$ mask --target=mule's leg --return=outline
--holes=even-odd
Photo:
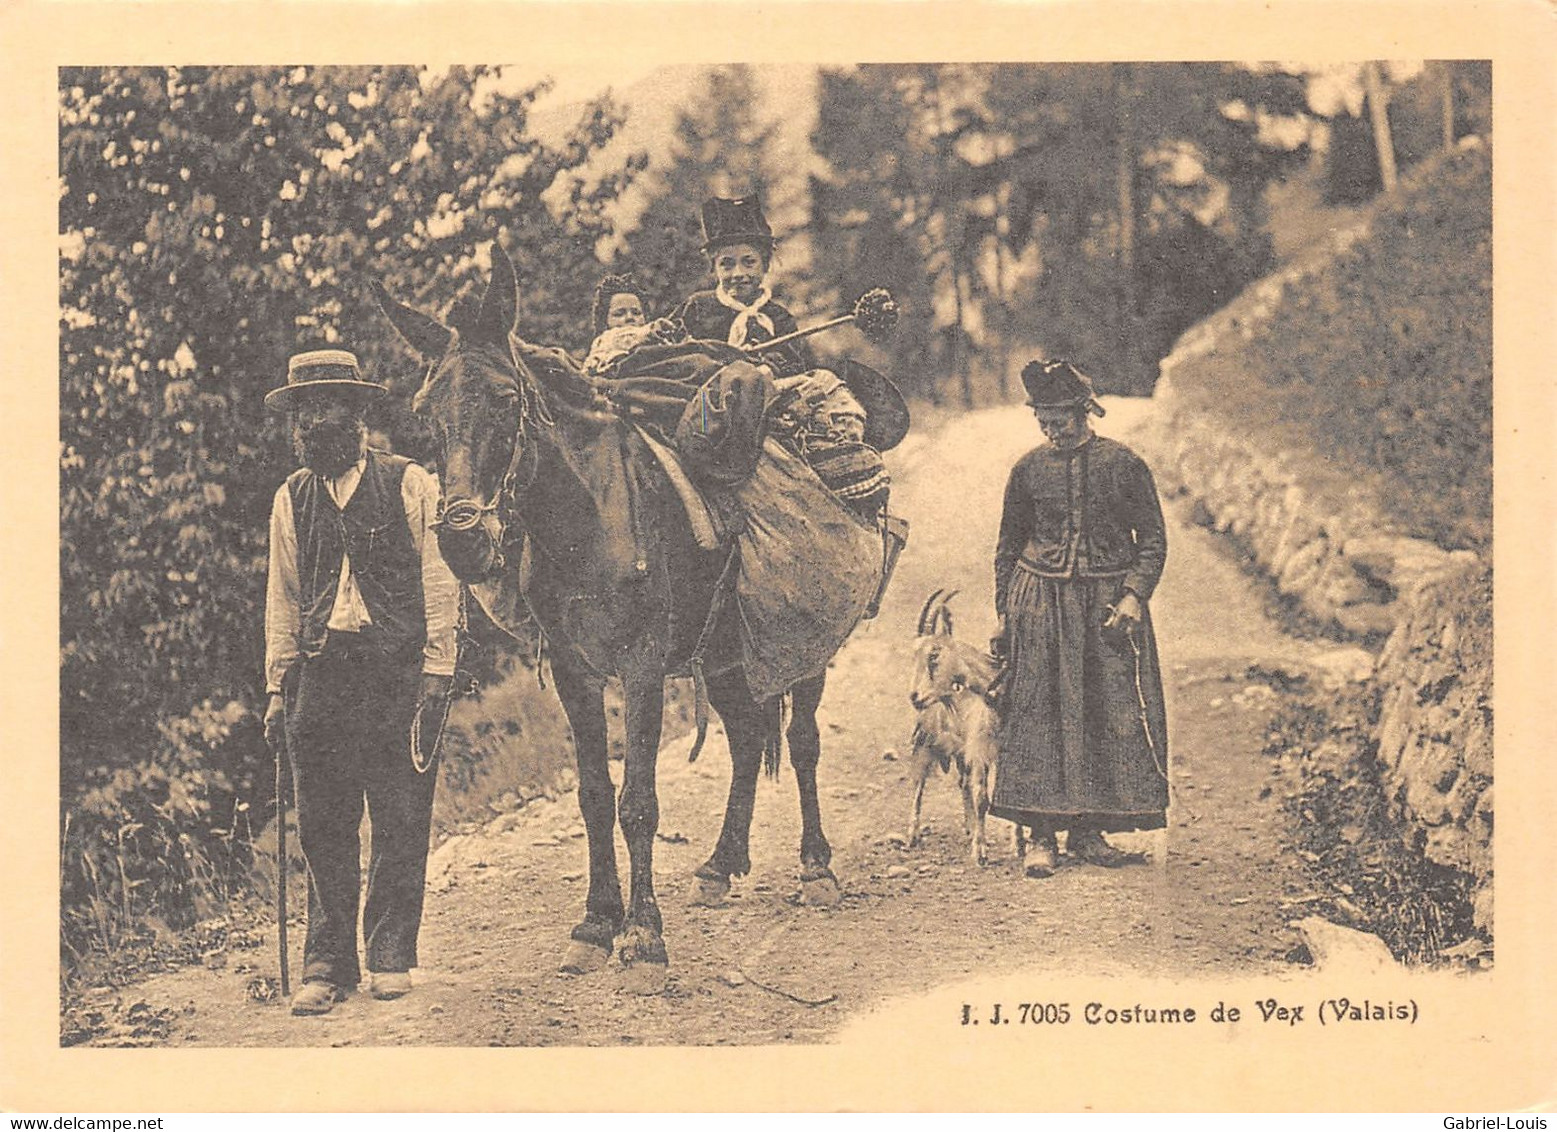
[[[749,839],[756,787],[767,723],[763,708],[752,699],[743,672],[736,670],[708,677],[709,698],[724,724],[732,761],[732,773],[729,796],[719,839],[710,858],[695,871],[697,885],[692,902],[707,906],[718,906],[729,892],[730,876],[747,874],[750,870]]]
[[[832,851],[823,831],[817,787],[817,769],[821,752],[820,737],[816,715],[825,687],[825,672],[792,687],[792,717],[786,733],[792,765],[796,773],[802,816],[802,834],[800,847],[802,894],[807,903],[834,905],[840,897],[838,882],[830,867]]]
[[[602,967],[611,955],[615,937],[621,929],[624,913],[615,853],[614,829],[616,814],[614,791],[608,768],[607,734],[602,687],[555,656],[552,665],[557,691],[572,729],[578,772],[578,797],[588,837],[589,883],[585,919],[572,929],[570,946],[561,969],[567,973],[582,973]]]
[[[630,857],[630,887],[623,931],[616,944],[616,954],[627,989],[644,994],[658,994],[666,984],[668,959],[662,936],[662,920],[655,896],[653,877],[653,847],[659,819],[656,785],[656,766],[663,716],[663,670],[651,660],[632,665],[624,672],[626,751],[623,783],[617,810]]]

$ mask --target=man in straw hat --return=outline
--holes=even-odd
[[[376,999],[407,994],[417,953],[436,766],[419,773],[411,761],[410,730],[420,704],[442,720],[455,667],[457,583],[439,553],[432,527],[440,490],[431,474],[410,460],[367,448],[365,408],[388,390],[363,378],[352,352],[321,348],[292,356],[286,385],[266,395],[267,407],[288,413],[301,466],[276,492],[271,519],[266,618],[267,739],[285,738],[295,785],[299,836],[308,871],[308,918],[302,986],[291,1002],[294,1015],[325,1014],[360,982],[357,940],[360,882],[359,828],[365,801],[372,829],[371,862],[362,917],[371,992]]]
[[[1147,465],[1123,444],[1092,433],[1089,417],[1103,414],[1090,380],[1068,361],[1034,361],[1021,375],[1040,428],[1048,441],[1019,460],[1008,481],[995,563],[995,593],[999,627],[991,649],[1007,658],[1009,674],[1003,698],[1002,741],[991,812],[1030,829],[1034,844],[1027,875],[1046,877],[1057,867],[1057,832],[1068,831],[1066,853],[1077,862],[1113,867],[1141,859],[1109,845],[1103,833],[1164,828],[1168,796],[1166,721],[1157,655],[1148,606],[1165,564],[1166,540],[1159,500]]]

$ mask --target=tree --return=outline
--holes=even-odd
[[[978,198],[957,148],[959,132],[966,127],[960,76],[932,66],[866,66],[821,73],[818,123],[811,141],[826,170],[811,178],[811,241],[816,250],[812,282],[840,305],[874,285],[890,288],[904,313],[885,353],[894,378],[906,391],[938,402],[944,394],[942,375],[966,378],[971,337],[967,317],[978,282],[971,263],[983,224],[994,225],[994,214],[979,215]]]
[[[706,258],[701,251],[700,205],[706,197],[758,195],[771,222],[782,203],[772,195],[777,182],[771,149],[779,125],[758,118],[759,91],[752,69],[743,63],[710,68],[704,87],[677,116],[667,161],[651,173],[648,204],[626,238],[616,262],[619,268],[630,268],[649,291],[654,314],[662,313],[710,282]]]
[[[1364,203],[1386,188],[1386,157],[1380,152],[1378,137],[1389,136],[1393,160],[1402,173],[1469,135],[1491,135],[1491,67],[1484,61],[1437,61],[1402,79],[1373,64],[1359,65],[1353,80],[1366,91],[1360,116],[1343,105],[1328,115],[1329,142],[1324,159],[1326,203],[1352,205]],[[1375,102],[1385,110],[1382,114],[1375,111]]]
[[[1072,357],[1116,391],[1148,391],[1156,363],[1183,329],[1228,299],[1270,265],[1262,195],[1267,183],[1304,155],[1304,145],[1277,140],[1270,123],[1305,112],[1301,77],[1266,68],[1201,64],[869,66],[824,78],[816,148],[829,168],[813,187],[816,239],[839,241],[846,258],[860,254],[846,239],[852,233],[892,233],[896,251],[885,258],[897,285],[927,297],[910,315],[929,324],[900,338],[899,357],[956,377],[966,404],[974,398],[969,349],[1002,359],[1013,342]]]
[[[1066,348],[1113,389],[1149,392],[1157,363],[1180,333],[1268,269],[1271,257],[1263,203],[1264,187],[1306,155],[1306,144],[1278,139],[1271,123],[1301,117],[1306,109],[1301,77],[1274,69],[1218,64],[1137,63],[1105,65],[1037,65],[999,70],[986,95],[995,122],[1010,122],[1012,156],[1000,174],[1014,183],[1010,240],[1017,255],[1034,242],[1039,267],[1024,328],[1034,341],[1057,352]],[[1162,274],[1168,263],[1175,269],[1171,281]]]
[[[403,400],[419,379],[371,303],[371,281],[423,302],[440,303],[476,279],[472,249],[503,235],[524,272],[526,329],[543,340],[572,336],[587,315],[596,241],[610,230],[603,211],[633,172],[628,166],[587,184],[578,171],[618,125],[610,106],[594,105],[560,148],[546,147],[525,133],[526,114],[538,90],[476,98],[483,70],[301,68],[69,68],[60,73],[61,257],[61,777],[66,807],[112,780],[116,770],[173,758],[190,789],[222,784],[244,792],[265,757],[251,711],[260,688],[266,524],[272,493],[293,465],[282,423],[263,410],[263,393],[283,381],[289,353],[322,342],[349,345],[398,395],[378,426],[405,438]],[[569,201],[561,219],[550,215],[541,195],[560,185]],[[151,803],[170,806],[175,787],[163,781]]]

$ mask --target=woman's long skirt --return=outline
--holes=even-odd
[[[1059,579],[1039,576],[1019,566],[1013,573],[1007,604],[1009,675],[1002,706],[1002,739],[990,812],[1001,818],[1056,829],[1090,828],[1106,832],[1163,828],[1168,800],[1166,715],[1154,636],[1148,611],[1133,637],[1102,625],[1121,590],[1120,578]]]

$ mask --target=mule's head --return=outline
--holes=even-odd
[[[987,692],[998,669],[995,661],[976,648],[955,639],[949,601],[958,591],[937,590],[927,599],[919,618],[909,696],[912,706],[920,712],[937,702],[947,702],[967,690],[982,695]]]
[[[504,537],[502,509],[512,503],[513,478],[523,446],[522,423],[526,384],[508,339],[516,317],[517,285],[513,265],[501,247],[494,243],[492,275],[480,304],[454,315],[451,328],[393,299],[382,287],[375,288],[380,307],[399,333],[427,365],[427,376],[412,402],[413,410],[435,422],[442,439],[441,481],[442,501],[436,530],[441,553],[461,582],[479,581],[500,565]]]

